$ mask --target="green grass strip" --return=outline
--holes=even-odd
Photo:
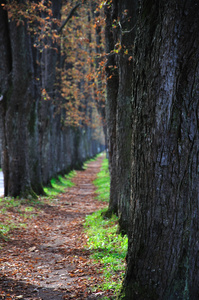
[[[103,266],[103,275],[105,279],[104,282],[100,288],[105,291],[109,289],[114,290],[115,297],[120,290],[125,270],[125,259],[127,251],[128,244],[128,240],[127,236],[123,236],[120,234],[118,234],[118,218],[114,215],[108,219],[103,217],[103,213],[108,209],[104,209],[87,216],[84,224],[87,237],[88,237],[88,242],[86,247],[92,250],[93,254],[91,256],[96,262],[100,262]],[[94,182],[97,188],[98,195],[98,199],[108,202],[109,198],[110,180],[108,169],[108,160],[104,158],[101,170]]]
[[[76,174],[77,173],[73,170],[68,174],[64,176],[59,176],[56,178],[52,178],[50,182],[51,184],[51,186],[49,187],[44,187],[44,191],[48,197],[53,197],[59,194],[59,193],[63,193],[66,192],[66,188],[74,186],[74,184],[71,180]]]
[[[105,291],[111,289],[115,291],[115,295],[120,291],[125,269],[125,259],[127,251],[128,241],[126,236],[122,237],[118,232],[117,217],[113,216],[109,219],[104,219],[101,213],[106,210],[100,210],[86,217],[85,226],[86,230],[86,234],[88,238],[87,248],[94,250],[91,256],[94,260],[103,264],[103,275],[105,279],[104,284],[100,287]]]
[[[100,171],[97,176],[96,180],[93,182],[97,189],[96,191],[98,195],[97,198],[97,199],[101,201],[105,201],[107,202],[109,201],[110,191],[110,178],[108,164],[108,159],[105,158],[102,163],[102,166]]]
[[[70,180],[75,176],[76,172],[72,170],[70,173],[64,176],[59,176],[51,180],[51,187],[44,187],[45,194],[47,195],[36,200],[34,199],[21,199],[9,197],[0,198],[0,239],[8,240],[9,236],[9,233],[12,229],[21,227],[25,225],[26,218],[32,218],[36,214],[37,216],[37,211],[41,209],[44,204],[42,198],[48,199],[51,201],[60,193],[64,193],[68,187],[74,186],[74,183]],[[3,218],[3,222],[1,221]]]
[[[39,209],[43,204],[42,201],[37,200],[33,199],[21,199],[9,197],[2,197],[4,198],[0,198],[0,239],[6,240],[9,239],[9,231],[15,228],[25,227],[26,225],[25,223],[27,218],[33,218]]]

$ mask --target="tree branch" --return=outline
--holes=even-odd
[[[66,19],[62,24],[60,28],[59,28],[57,32],[60,33],[62,32],[62,30],[64,27],[68,22],[73,15],[76,10],[81,4],[79,3],[73,7],[70,12]]]

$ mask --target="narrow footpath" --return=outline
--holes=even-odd
[[[110,296],[110,292],[97,291],[93,292],[93,287],[99,284],[102,279],[100,275],[100,265],[95,264],[90,258],[90,250],[85,249],[86,237],[84,233],[83,224],[86,215],[107,206],[107,204],[96,200],[95,186],[92,183],[100,169],[103,157],[101,155],[96,161],[89,163],[88,168],[82,171],[77,171],[77,175],[72,180],[75,184],[73,188],[68,188],[64,194],[60,194],[57,199],[47,202],[38,209],[38,213],[33,218],[27,218],[27,227],[13,230],[10,239],[6,242],[0,241],[0,299],[49,300],[74,299],[100,299]]]

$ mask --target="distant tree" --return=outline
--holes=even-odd
[[[104,62],[105,58],[103,44],[104,46],[104,36],[102,28],[103,24],[103,18],[98,16],[100,10],[96,2],[92,0],[93,1],[88,1],[79,6],[78,9],[72,17],[70,22],[62,30],[62,68],[61,72],[62,80],[62,95],[65,100],[64,105],[66,109],[66,115],[65,124],[72,125],[85,124],[89,125],[90,121],[90,113],[94,107],[97,107],[102,117],[105,118],[105,98],[104,94],[105,88],[105,77],[103,76]],[[63,15],[70,15],[71,7],[76,7],[72,0],[70,6],[68,3],[63,6]]]

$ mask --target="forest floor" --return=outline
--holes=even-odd
[[[92,289],[105,279],[101,275],[101,266],[93,261],[90,256],[92,250],[86,249],[85,246],[87,241],[83,225],[86,215],[107,206],[107,203],[96,200],[96,189],[92,183],[100,169],[103,158],[101,155],[97,160],[89,163],[86,170],[77,171],[75,176],[72,180],[76,185],[67,189],[65,193],[61,194],[52,200],[46,199],[42,200],[42,204],[35,207],[33,217],[27,216],[33,212],[29,212],[27,208],[24,214],[20,214],[21,218],[26,218],[26,226],[12,230],[7,241],[0,240],[0,299],[11,300],[9,299],[48,300],[73,299],[113,299],[111,290],[105,292],[98,289]],[[14,218],[20,218],[12,207],[9,213]]]

